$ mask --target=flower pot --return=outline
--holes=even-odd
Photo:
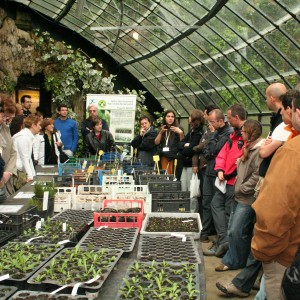
[[[43,204],[43,198],[41,198],[33,197],[34,202],[36,203],[38,208],[37,215],[39,215],[41,219],[42,218],[47,219],[48,217],[52,217],[54,213],[54,198],[49,198],[48,201],[48,205],[47,210],[42,210]]]

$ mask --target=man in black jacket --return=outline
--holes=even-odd
[[[215,186],[216,172],[214,169],[215,163],[215,159],[217,155],[227,141],[229,136],[233,131],[230,125],[225,121],[225,117],[222,111],[217,108],[209,113],[208,120],[211,132],[208,143],[204,146],[203,153],[207,161],[206,170],[204,177],[202,207],[203,205],[203,217],[202,222],[203,228],[201,232],[201,236],[200,240],[203,242],[209,242],[208,236],[213,233],[213,222],[211,208],[211,202],[215,192]]]
[[[89,117],[82,122],[81,132],[83,137],[84,137],[89,133],[93,131],[92,124],[93,118],[94,120],[97,116],[98,118],[98,109],[97,105],[93,104],[92,104],[88,106],[87,110],[89,114]],[[105,130],[109,131],[109,128],[107,123],[105,120],[101,119],[102,121],[102,129]]]

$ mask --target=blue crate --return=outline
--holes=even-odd
[[[58,172],[59,176],[67,175],[71,175],[75,170],[79,170],[81,169],[81,165],[78,163],[63,163],[65,164],[60,163],[58,166]]]
[[[105,152],[101,157],[101,161],[104,162],[109,161],[120,160],[121,156],[120,153],[114,152]]]
[[[113,174],[111,172],[111,170],[98,170],[98,175],[99,185],[102,185],[103,180],[103,176],[105,175],[109,175]]]

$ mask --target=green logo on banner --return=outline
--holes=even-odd
[[[100,100],[98,103],[98,107],[102,109],[106,107],[106,101],[104,100]]]

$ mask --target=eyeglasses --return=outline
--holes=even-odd
[[[89,112],[96,112],[98,110],[89,110]]]
[[[214,123],[218,122],[220,120],[208,120],[208,122],[213,124]]]

